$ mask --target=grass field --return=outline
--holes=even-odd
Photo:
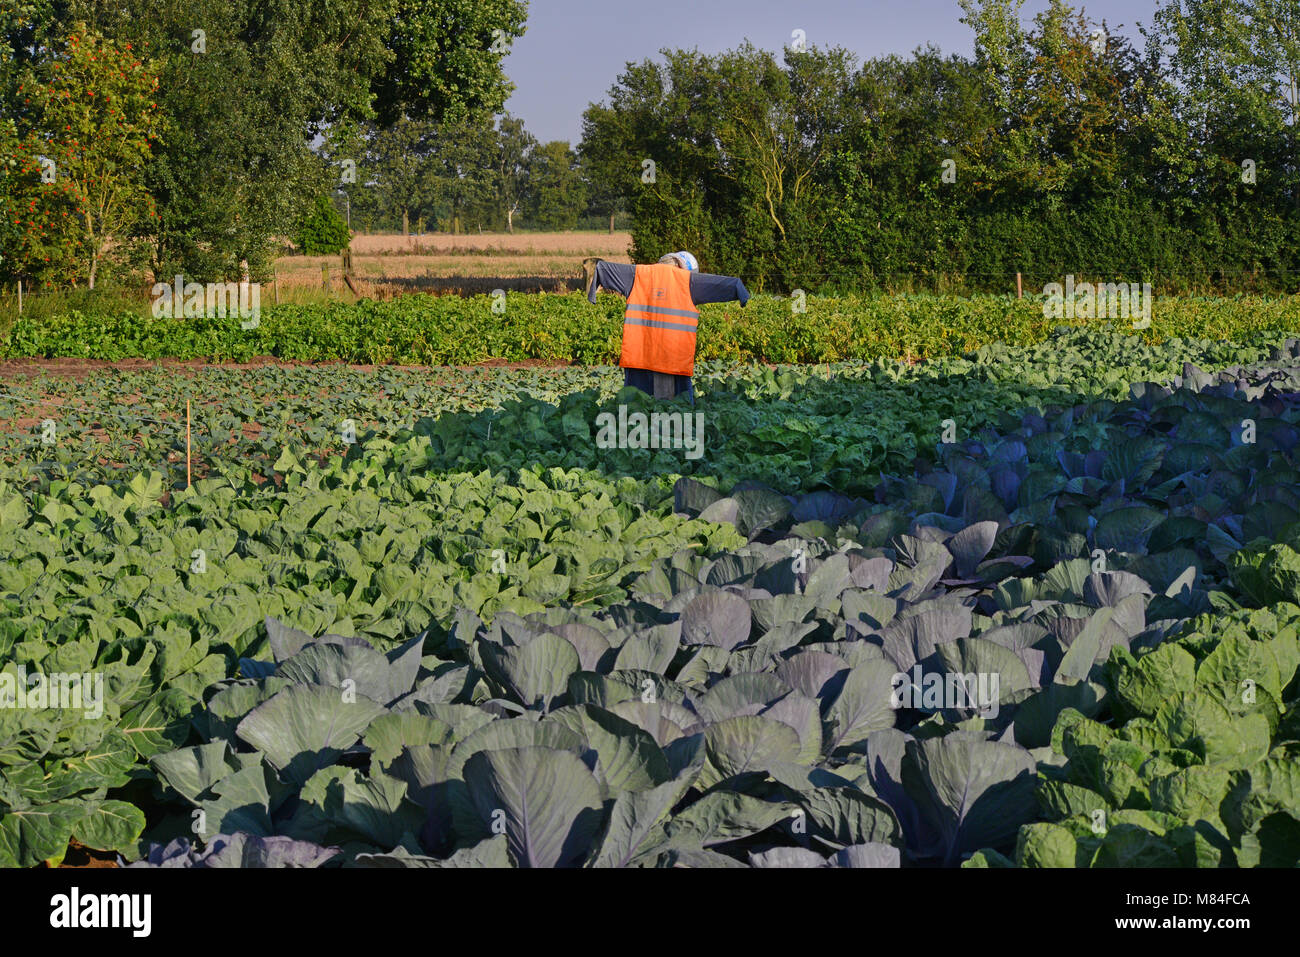
[[[581,260],[590,256],[627,263],[631,237],[628,233],[587,232],[521,233],[512,234],[432,234],[407,236],[384,234],[355,236],[352,243],[353,283],[361,297],[385,299],[411,292],[490,291],[492,285],[479,282],[462,283],[458,280],[507,279],[579,279],[582,275]],[[330,268],[332,292],[344,298],[354,298],[341,281],[339,256],[303,256],[294,254],[281,257],[274,263],[283,302],[319,301],[324,297],[322,267]]]
[[[511,291],[557,291],[580,286],[583,258],[594,257],[627,263],[631,237],[629,232],[569,231],[467,234],[357,234],[352,240],[353,292],[343,280],[341,256],[304,256],[288,250],[273,263],[275,280],[263,284],[262,304],[291,303],[355,302],[363,298],[386,300],[413,292],[469,294],[489,293],[499,285]],[[137,290],[116,288],[46,293],[27,291],[24,309],[38,315],[57,315],[72,309],[136,308],[148,312],[150,276]],[[17,301],[14,289],[0,290],[0,335],[17,319]]]

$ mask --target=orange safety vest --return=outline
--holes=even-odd
[[[636,265],[633,289],[628,298],[624,319],[620,366],[669,374],[692,376],[693,372],[698,314],[690,293],[690,272],[671,264]]]

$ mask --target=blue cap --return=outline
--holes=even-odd
[[[694,256],[690,253],[685,251],[679,251],[672,254],[682,259],[689,271],[699,271],[698,263]]]

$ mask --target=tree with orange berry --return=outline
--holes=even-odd
[[[135,224],[153,214],[152,200],[144,184],[144,171],[160,124],[155,99],[158,81],[155,67],[124,44],[77,23],[53,54],[32,68],[20,84],[19,93],[32,107],[31,129],[19,149],[30,158],[38,150],[39,188],[30,203],[31,227],[44,232],[43,243],[56,243],[71,254],[79,265],[77,277],[93,289],[105,261],[124,252]],[[29,161],[26,176],[33,172]]]

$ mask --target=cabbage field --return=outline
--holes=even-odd
[[[131,867],[1250,867],[1300,864],[1300,344],[1292,311],[1184,303],[1157,320],[1158,337],[1121,326],[998,325],[993,299],[955,318],[941,303],[911,327],[915,345],[785,366],[781,350],[710,356],[697,369],[695,406],[623,390],[620,370],[603,365],[521,368],[159,365],[3,376],[0,400],[0,867],[58,866],[72,851]],[[702,413],[705,454],[693,460],[674,448],[601,447],[597,417],[626,411]],[[562,318],[516,327],[520,343],[574,334]],[[382,325],[339,333],[341,343],[384,342]],[[185,402],[192,405],[192,482],[186,480]],[[11,335],[10,355],[69,354],[25,345]]]

